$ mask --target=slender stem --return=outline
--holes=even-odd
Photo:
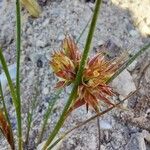
[[[118,72],[117,70],[116,73],[106,82],[109,83],[113,80],[123,71],[137,58],[139,56],[149,48],[150,48],[150,43],[146,45],[142,48],[135,54],[130,58],[129,58],[125,64],[119,69],[118,68]]]
[[[27,120],[27,130],[25,144],[28,146],[29,139],[29,135],[31,127],[32,119],[32,111],[31,113],[29,112],[28,111]]]
[[[81,61],[79,69],[77,73],[76,79],[74,85],[73,89],[72,90],[66,105],[65,106],[61,116],[60,117],[54,129],[48,138],[43,148],[43,150],[45,150],[49,145],[55,137],[59,131],[63,124],[66,118],[66,115],[69,108],[73,100],[77,89],[82,79],[82,75],[84,70],[84,67],[86,63],[87,59],[91,44],[95,29],[97,20],[99,13],[100,8],[101,0],[97,0],[96,3],[94,12],[92,20],[88,34],[84,50]]]
[[[37,145],[42,141],[42,140],[44,132],[48,122],[48,120],[50,117],[52,113],[53,108],[56,102],[59,97],[60,93],[61,93],[62,89],[60,90],[55,94],[57,95],[53,95],[55,96],[50,100],[48,108],[44,116],[44,118],[41,130],[40,131],[39,136],[37,142],[36,146]]]
[[[19,137],[18,141],[19,139],[18,144],[18,149],[21,150],[22,148],[22,132],[21,117],[21,104],[20,89],[20,61],[21,45],[21,22],[20,7],[20,0],[16,0],[16,36],[17,34],[16,41],[17,57],[17,66],[16,81],[16,91],[18,103],[18,122],[17,120],[18,126],[18,139]]]
[[[31,123],[32,125],[34,111],[36,107],[37,98],[38,94],[36,93],[37,94],[33,100],[32,105],[31,103],[32,107],[31,105],[31,111],[30,113],[30,108],[28,109],[27,120],[27,130],[25,143],[28,147],[29,137],[29,136],[31,128]],[[29,107],[30,107],[30,106],[29,105]]]
[[[73,131],[78,128],[83,126],[84,125],[97,118],[98,117],[99,117],[107,113],[113,109],[117,107],[129,98],[136,93],[139,89],[137,89],[137,90],[128,95],[127,97],[115,105],[107,109],[102,112],[100,112],[90,118],[76,126],[71,129],[65,133],[59,138],[49,147],[48,146],[48,150],[50,150],[64,138]]]
[[[86,24],[84,28],[77,39],[76,44],[78,44],[81,38],[88,26],[91,20],[91,16],[90,18]]]
[[[100,125],[100,121],[99,117],[97,117],[97,121],[98,133],[98,150],[102,149],[101,148],[101,140],[100,142],[101,138],[101,132]]]
[[[12,150],[15,150],[15,145],[13,132],[11,123],[9,117],[8,113],[4,99],[4,97],[1,84],[0,82],[0,94],[3,106],[3,107],[5,114],[6,119],[10,128],[11,136],[11,138],[13,141],[11,146]]]

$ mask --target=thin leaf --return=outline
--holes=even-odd
[[[31,111],[30,111],[30,108],[29,108],[29,110],[27,115],[27,132],[26,132],[26,140],[25,140],[25,144],[28,145],[28,142],[29,142],[29,134],[30,134],[31,126],[33,120],[33,114],[36,107],[36,102],[37,102],[36,100],[38,99],[36,98],[33,101],[31,105]],[[30,106],[29,107],[30,107]]]
[[[42,127],[39,134],[37,145],[42,141],[43,135],[48,122],[48,120],[52,114],[52,111],[55,104],[58,99],[60,94],[62,90],[59,90],[54,96],[53,98],[49,100],[49,105],[47,111],[45,113],[43,122]]]
[[[28,145],[29,139],[29,135],[31,130],[31,126],[33,121],[33,116],[34,112],[37,107],[38,102],[37,99],[40,93],[39,85],[40,81],[39,82],[39,77],[38,75],[35,81],[35,82],[34,91],[35,89],[34,93],[35,93],[33,97],[33,99],[31,103],[31,107],[30,105],[28,106],[27,121],[27,128],[26,137],[25,144]],[[39,70],[37,70],[39,69],[35,70],[35,74],[39,74]]]

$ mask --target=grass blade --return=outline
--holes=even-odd
[[[40,143],[41,143],[45,129],[47,125],[48,121],[48,120],[50,117],[52,113],[53,108],[56,103],[56,101],[57,101],[62,90],[59,90],[50,101],[49,104],[47,111],[45,113],[43,122],[42,127],[39,134],[37,145]]]
[[[30,112],[30,107],[27,115],[27,128],[26,137],[25,144],[28,145],[29,140],[29,136],[31,128],[31,125],[33,120],[33,116],[34,110],[36,107],[36,100],[38,99],[35,98],[32,103],[31,106],[31,110]]]
[[[30,103],[28,107],[27,120],[27,129],[26,136],[25,145],[29,146],[28,145],[30,132],[31,130],[31,126],[33,121],[33,117],[34,111],[37,107],[37,103],[38,105],[37,100],[37,99],[40,94],[40,87],[39,89],[40,85],[39,76],[37,76],[35,80],[34,90],[33,97],[33,98],[31,102],[31,106],[30,108]],[[35,74],[39,74],[39,69],[37,69],[36,71],[35,69]]]

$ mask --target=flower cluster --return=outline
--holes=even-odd
[[[118,60],[114,60],[112,61],[106,60],[105,56],[101,53],[98,53],[97,55],[92,58],[88,58],[88,60],[83,72],[82,81],[78,86],[77,97],[70,108],[70,112],[71,111],[83,105],[86,105],[87,111],[89,106],[93,108],[96,112],[99,112],[99,106],[98,108],[99,101],[109,105],[114,105],[109,99],[109,97],[114,95],[114,94],[111,88],[106,84],[108,80],[114,74],[118,67]],[[63,48],[59,51],[57,52],[55,51],[52,55],[52,60],[50,61],[50,65],[51,65],[54,71],[54,72],[60,79],[56,86],[57,88],[64,87],[74,82],[76,77],[77,72],[79,68],[79,64],[81,60],[81,54],[77,46],[72,38],[68,37],[66,37],[63,42],[61,47]]]

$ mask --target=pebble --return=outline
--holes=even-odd
[[[0,75],[0,79],[2,87],[3,92],[5,92],[6,88],[8,82],[6,76],[4,72],[3,71]],[[10,72],[10,76],[12,80],[13,81],[14,81],[16,77],[16,64],[13,64],[8,67],[9,74]]]
[[[145,74],[145,78],[148,83],[150,82],[150,66],[149,66],[146,71]]]
[[[37,40],[36,45],[37,47],[44,48],[47,44],[47,42],[43,40]]]
[[[146,150],[146,147],[143,135],[141,134],[143,133],[134,133],[136,134],[132,134],[132,135],[129,142],[128,143],[125,148],[125,150]]]
[[[118,93],[124,97],[125,97],[130,93],[136,90],[136,87],[134,81],[133,83],[133,79],[129,72],[126,70],[124,70],[119,76],[112,81],[112,86]]]
[[[143,136],[146,141],[150,143],[150,134],[147,130],[143,130],[142,133]]]
[[[44,29],[45,26],[46,27],[49,23],[50,22],[49,18],[45,20],[42,25]]]
[[[129,33],[132,37],[138,38],[139,36],[139,35],[138,31],[134,30],[130,30]]]
[[[58,35],[58,40],[61,41],[65,38],[65,35],[63,33]]]
[[[150,108],[148,109],[147,109],[145,117],[148,119],[150,119]]]
[[[100,148],[100,150],[106,150],[106,147],[103,145],[101,145]]]
[[[46,95],[49,93],[49,90],[46,86],[43,90],[43,94]]]
[[[37,62],[37,66],[38,68],[42,68],[43,67],[43,63],[41,59],[38,59]]]
[[[127,69],[129,71],[133,71],[135,68],[137,63],[136,59],[135,61],[132,61],[134,62],[130,64]]]
[[[108,121],[104,120],[100,120],[100,128],[103,130],[108,130],[112,129],[112,126]]]

